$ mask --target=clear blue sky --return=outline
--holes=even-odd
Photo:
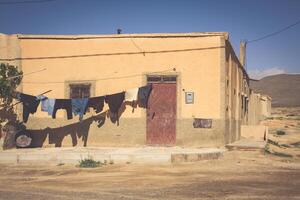
[[[117,28],[121,28],[124,33],[177,32],[202,32],[225,31],[230,33],[230,39],[238,55],[240,40],[245,39],[251,40],[277,30],[295,22],[300,20],[300,0],[195,0],[92,0],[56,0],[51,2],[25,4],[3,5],[0,4],[0,32],[8,34],[18,33],[29,34],[106,34],[115,33]],[[248,45],[247,54],[247,67],[250,72],[263,73],[264,69],[270,72],[279,70],[291,73],[300,73],[300,24],[280,34],[262,41]],[[19,0],[0,0],[0,2],[10,2]]]

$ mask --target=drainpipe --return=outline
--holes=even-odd
[[[246,44],[248,44],[244,41],[241,41],[240,44],[240,53],[239,60],[242,66],[245,68],[246,53]]]

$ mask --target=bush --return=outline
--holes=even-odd
[[[276,133],[278,135],[285,135],[286,134],[285,131],[281,130],[277,130]]]
[[[86,158],[79,161],[79,167],[84,168],[94,168],[99,167],[103,165],[105,165],[99,161],[96,161],[89,157],[90,158]]]

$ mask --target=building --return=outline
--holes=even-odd
[[[140,146],[147,145],[170,146],[176,145],[200,147],[221,146],[239,139],[241,134],[241,124],[249,124],[249,119],[256,117],[257,112],[251,112],[251,91],[249,87],[249,78],[230,44],[228,33],[220,32],[210,33],[139,34],[93,35],[0,35],[1,48],[0,50],[1,62],[8,62],[18,66],[25,73],[37,72],[24,76],[19,89],[23,93],[35,95],[51,90],[46,96],[53,98],[69,98],[98,96],[115,93],[152,83],[153,88],[149,101],[149,109],[137,108],[133,109],[130,104],[124,104],[119,112],[121,116],[119,125],[109,122],[108,111],[96,116],[91,109],[82,122],[78,122],[77,116],[71,120],[67,120],[65,110],[58,110],[57,119],[53,119],[39,109],[37,113],[31,115],[26,125],[33,139],[33,146],[68,146],[72,145],[105,146]]]

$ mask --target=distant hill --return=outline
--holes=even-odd
[[[289,107],[300,106],[300,74],[278,74],[280,75],[267,76],[258,81],[250,81],[250,88],[257,92],[269,95],[272,99],[272,106],[278,107],[283,106]]]

